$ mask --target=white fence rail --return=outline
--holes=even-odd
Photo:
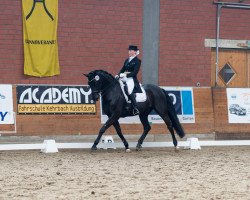
[[[43,143],[31,144],[0,144],[0,151],[17,150],[40,150],[45,153],[53,153],[58,152],[58,149],[89,149],[92,147],[93,143],[56,143],[55,140],[44,140],[44,142]],[[188,138],[187,141],[180,141],[178,144],[179,147],[183,147],[189,149],[201,149],[201,146],[239,146],[250,145],[250,140],[235,140],[213,141],[199,141],[198,138]],[[120,143],[114,143],[112,137],[113,136],[106,136],[113,142],[105,142],[109,140],[107,140],[103,139],[97,147],[100,149],[109,149],[124,148],[124,147],[123,143],[119,142]],[[171,142],[144,142],[142,146],[145,147],[150,148],[154,148],[173,147],[173,143]],[[135,148],[137,144],[137,142],[129,142],[130,148]]]

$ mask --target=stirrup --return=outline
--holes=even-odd
[[[139,110],[137,108],[133,108],[133,115],[135,115],[140,114]]]

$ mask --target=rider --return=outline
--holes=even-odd
[[[136,102],[135,97],[135,93],[142,93],[137,76],[138,73],[141,65],[141,60],[137,58],[138,53],[139,55],[139,50],[137,46],[131,45],[130,45],[128,49],[128,52],[129,58],[126,59],[123,66],[118,75],[125,84],[125,88],[126,88],[129,99],[130,99],[134,110],[133,109],[133,114],[135,115],[139,114],[139,111]]]

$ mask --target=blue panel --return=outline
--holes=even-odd
[[[186,115],[192,115],[193,113],[192,95],[191,91],[181,91],[182,96],[182,100],[183,114]]]

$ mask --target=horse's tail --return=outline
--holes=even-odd
[[[167,94],[164,89],[163,91],[165,94],[167,100],[167,104],[168,114],[171,121],[173,125],[173,126],[180,138],[183,138],[185,135],[185,133],[181,124],[180,123],[172,101],[168,94]]]

